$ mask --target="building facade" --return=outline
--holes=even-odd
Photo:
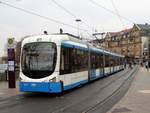
[[[138,60],[142,60],[149,59],[150,57],[150,25],[148,24],[134,24],[132,28],[123,30],[118,32],[110,32],[106,33],[105,38],[103,39],[98,40],[100,41],[95,40],[94,43],[96,43],[111,51],[114,52],[124,55],[127,59],[128,61],[132,60],[132,61],[136,59]]]

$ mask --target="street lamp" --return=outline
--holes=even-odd
[[[77,23],[77,27],[78,31],[77,29],[78,35],[79,39],[80,38],[79,31],[79,22],[81,22],[81,19],[77,19],[75,20]]]

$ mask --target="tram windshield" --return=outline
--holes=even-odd
[[[55,68],[56,62],[56,55],[57,53],[56,44],[48,42],[35,42],[33,43],[29,43],[25,45],[24,46],[22,50],[22,52],[21,65],[23,74],[29,77],[30,78],[36,78],[34,79],[42,78],[48,76],[52,74]]]

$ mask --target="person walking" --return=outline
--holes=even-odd
[[[144,63],[142,62],[141,61],[140,65],[143,72],[144,72],[145,68],[144,70]]]
[[[142,63],[141,61],[140,66],[143,67],[143,62]]]
[[[145,63],[145,67],[148,72],[149,70],[149,64],[148,59]]]
[[[148,59],[148,71],[150,67],[150,61]]]
[[[125,70],[127,65],[125,61],[124,63],[124,69],[125,67]]]
[[[129,62],[129,69],[132,69],[132,62]]]

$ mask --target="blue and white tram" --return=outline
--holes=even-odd
[[[68,34],[56,34],[54,35],[45,35],[33,36],[26,38],[22,41],[21,52],[20,75],[20,91],[25,92],[39,92],[58,93],[78,86],[93,80],[112,74],[121,70],[123,70],[123,64],[124,56],[118,54],[112,53],[102,49],[99,49],[76,38],[72,35]]]

